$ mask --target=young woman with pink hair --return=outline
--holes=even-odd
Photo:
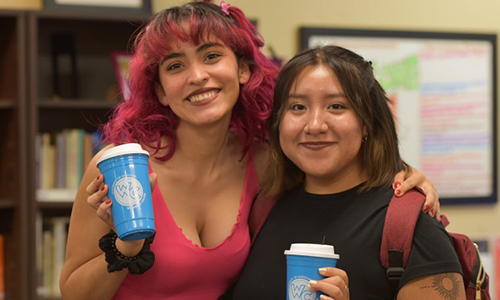
[[[107,149],[120,144],[139,141],[143,148],[149,152],[150,179],[153,190],[156,234],[154,240],[128,242],[117,239],[113,241],[113,253],[104,253],[99,246],[99,240],[114,227],[110,211],[113,200],[106,197],[109,187],[103,184],[103,178],[95,164],[102,151],[94,157],[85,173],[73,207],[69,232],[66,261],[61,276],[60,284],[64,299],[216,299],[237,279],[251,250],[248,220],[253,200],[260,188],[259,179],[263,178],[267,152],[267,121],[272,107],[273,91],[278,70],[260,51],[264,41],[240,9],[223,3],[219,6],[210,3],[194,2],[160,11],[138,35],[135,42],[135,54],[130,66],[130,81],[131,99],[118,106],[109,122],[104,127],[105,140],[111,144]],[[415,173],[398,188],[402,193],[417,183],[429,196],[428,206],[437,211],[439,207],[435,190],[420,172]],[[396,176],[397,181],[403,181],[405,173]]]

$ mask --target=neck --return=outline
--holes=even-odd
[[[183,163],[193,163],[190,165],[202,168],[212,168],[219,163],[232,156],[236,147],[240,143],[234,143],[235,137],[229,131],[229,120],[222,122],[214,125],[202,126],[191,126],[182,122],[176,130],[176,148],[175,153],[172,159],[173,162],[177,161]]]
[[[306,174],[305,181],[305,190],[310,193],[315,194],[333,194],[342,192],[348,190],[357,186],[366,181],[368,177],[366,174],[358,164],[345,170],[340,171],[330,176],[314,176]]]

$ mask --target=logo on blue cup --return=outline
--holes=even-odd
[[[140,182],[134,177],[124,176],[114,182],[113,189],[113,193],[116,200],[123,206],[131,208],[138,207],[143,203],[145,199],[145,195],[144,190]]]
[[[302,276],[295,276],[291,278],[291,279],[288,285],[289,300],[312,300],[316,299],[316,291],[313,291],[308,288],[309,278]]]

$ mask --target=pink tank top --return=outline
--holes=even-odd
[[[249,151],[246,170],[244,186],[240,201],[240,207],[238,217],[230,235],[218,246],[211,248],[206,248],[198,246],[185,237],[170,213],[158,186],[153,190],[153,204],[155,217],[156,235],[151,247],[155,255],[155,262],[152,268],[142,275],[136,275],[128,274],[113,298],[115,300],[188,299],[217,299],[238,277],[244,265],[250,250],[250,242],[248,222],[248,217],[252,202],[258,190],[258,181],[251,151]]]

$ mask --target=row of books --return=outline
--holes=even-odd
[[[87,132],[82,129],[68,129],[58,132],[37,134],[36,141],[37,184],[37,190],[44,190],[63,189],[76,190],[81,180],[87,166],[91,159],[102,147],[101,138],[101,134],[99,131],[93,132]]]
[[[38,282],[37,295],[44,297],[61,297],[59,285],[59,280],[65,258],[67,237],[67,233],[69,224],[69,217],[59,217],[43,218],[40,212],[37,216],[37,235],[36,239],[37,247],[37,272]]]

